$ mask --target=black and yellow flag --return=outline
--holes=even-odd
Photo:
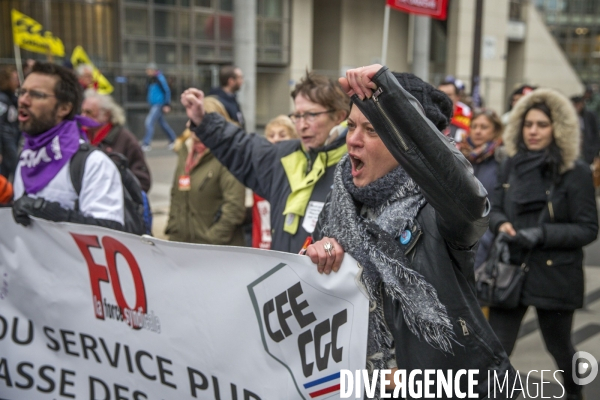
[[[82,46],[77,46],[73,51],[71,58],[71,62],[76,69],[79,65],[88,64],[93,68],[93,79],[98,85],[97,92],[101,94],[108,94],[112,93],[114,89],[106,77],[97,69],[89,58]]]
[[[24,14],[12,8],[12,19],[13,39],[15,44],[24,49],[29,51],[46,54],[50,54],[64,58],[64,46],[62,42],[59,38],[53,36],[51,32],[43,30],[42,25],[35,20]]]

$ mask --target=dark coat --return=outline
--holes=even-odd
[[[245,122],[241,108],[237,100],[237,97],[235,93],[230,93],[226,92],[221,88],[213,88],[210,92],[210,96],[216,96],[221,103],[222,103],[231,119],[236,122],[245,130]]]
[[[521,303],[551,310],[572,310],[582,307],[584,290],[583,263],[583,247],[596,239],[598,231],[598,218],[592,176],[589,166],[579,159],[580,143],[580,128],[575,110],[568,99],[551,89],[538,89],[519,100],[511,114],[510,121],[503,135],[504,146],[509,157],[514,157],[520,149],[521,137],[521,122],[529,108],[535,103],[545,103],[551,109],[552,119],[553,139],[561,152],[560,179],[551,192],[541,223],[544,233],[543,245],[534,248],[527,262],[529,266],[521,298]],[[505,222],[511,222],[516,230],[539,226],[540,210],[517,215],[513,199],[514,194],[512,189],[519,178],[513,171],[513,164],[509,158],[503,163],[501,177],[494,191],[490,221],[490,229],[497,233],[500,226]],[[528,252],[515,244],[510,244],[511,263],[520,264],[526,259]],[[543,183],[549,195],[552,183],[548,177]]]
[[[554,310],[564,309],[569,310],[582,308],[584,295],[583,252],[582,247],[594,241],[597,237],[598,223],[595,195],[590,167],[581,161],[577,161],[574,167],[563,174],[559,184],[555,186],[549,199],[551,205],[544,209],[545,216],[542,221],[545,237],[543,245],[534,249],[528,259],[529,270],[525,280],[521,300],[521,304]],[[490,227],[495,233],[504,222],[511,222],[516,230],[538,226],[539,211],[525,214],[516,214],[511,188],[519,178],[514,172],[509,172],[508,186],[500,182],[495,189],[490,223]],[[511,263],[520,264],[527,258],[528,251],[512,243],[509,247],[511,254]],[[503,163],[503,169],[511,165],[509,160]],[[549,191],[552,183],[548,180],[545,184]]]
[[[294,152],[301,150],[301,140],[288,140],[273,144],[269,143],[265,138],[254,134],[246,134],[241,128],[226,122],[224,118],[216,113],[208,113],[199,126],[192,129],[200,139],[229,171],[241,182],[257,194],[270,202],[271,206],[272,250],[298,253],[301,249],[305,240],[311,233],[306,231],[303,226],[303,216],[300,220],[296,234],[292,235],[283,230],[285,217],[283,213],[287,199],[291,192],[290,185],[281,161],[282,158]],[[331,189],[335,169],[335,165],[327,168],[316,184],[311,194],[310,201],[324,202]],[[325,152],[345,145],[345,134],[335,139],[332,143],[321,148],[316,152]]]
[[[178,185],[180,176],[184,174],[184,168],[189,149],[184,144],[178,152],[178,159],[171,194],[171,203],[168,222],[165,232],[171,240],[192,243],[241,246],[245,244],[242,226],[245,215],[245,189],[210,152],[206,153],[190,173],[191,186],[189,191],[180,191]]]
[[[483,185],[473,176],[471,165],[449,140],[411,104],[410,96],[385,66],[372,78],[381,92],[365,102],[353,97],[354,103],[370,121],[390,152],[418,185],[428,203],[418,214],[411,240],[405,245],[400,244],[409,260],[411,268],[418,272],[433,286],[453,325],[456,342],[452,344],[453,354],[447,354],[434,348],[411,332],[404,321],[403,311],[399,303],[383,292],[382,296],[385,318],[394,338],[398,369],[437,369],[444,370],[479,369],[477,392],[482,399],[488,394],[488,371],[495,371],[501,382],[508,373],[508,382],[514,382],[515,374],[507,355],[482,314],[474,290],[474,248],[479,238],[488,228],[489,203]],[[318,240],[322,221],[327,217],[328,204],[321,214],[316,235]]]
[[[473,164],[474,173],[476,178],[480,181],[490,196],[492,194],[496,185],[499,162],[497,160],[495,156],[486,159],[479,163]],[[474,266],[476,268],[487,259],[495,236],[489,229],[480,239],[478,249],[476,254]]]
[[[111,130],[98,146],[102,150],[108,154],[115,152],[124,155],[128,161],[129,167],[140,183],[142,190],[149,192],[151,185],[151,178],[150,171],[145,160],[144,154],[140,146],[136,137],[128,130],[122,126],[116,125]]]
[[[18,127],[17,98],[13,93],[0,92],[0,157],[1,155],[0,173],[6,177],[12,176],[16,169],[18,161],[18,145],[21,135]]]
[[[588,165],[593,163],[594,158],[597,157],[600,150],[600,138],[597,120],[594,113],[584,109],[581,116],[583,120],[582,135],[582,157]]]

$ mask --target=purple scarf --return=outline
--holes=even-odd
[[[74,120],[65,120],[47,131],[37,136],[33,136],[23,133],[25,140],[23,150],[20,155],[21,167],[21,174],[26,194],[34,194],[45,188],[48,184],[79,149],[79,142],[80,138],[87,140],[79,125],[93,127],[100,126],[96,122],[88,118],[76,116]]]

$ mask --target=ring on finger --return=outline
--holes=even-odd
[[[331,251],[333,250],[333,245],[329,242],[328,242],[324,244],[324,248],[328,255],[329,256],[331,257],[332,255]]]

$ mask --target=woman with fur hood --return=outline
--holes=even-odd
[[[583,265],[583,247],[596,239],[598,231],[596,203],[590,168],[579,160],[580,132],[576,113],[570,101],[560,93],[550,89],[537,89],[524,97],[515,105],[503,138],[508,159],[503,163],[492,201],[492,211],[490,217],[490,229],[495,233],[504,235],[509,244],[511,264],[526,264],[528,268],[518,308],[511,309],[490,308],[489,322],[509,355],[514,347],[522,319],[530,305],[536,307],[539,324],[546,346],[563,375],[567,400],[582,399],[581,386],[575,384],[572,377],[572,358],[576,351],[570,339],[574,310],[582,307],[584,290]]]

